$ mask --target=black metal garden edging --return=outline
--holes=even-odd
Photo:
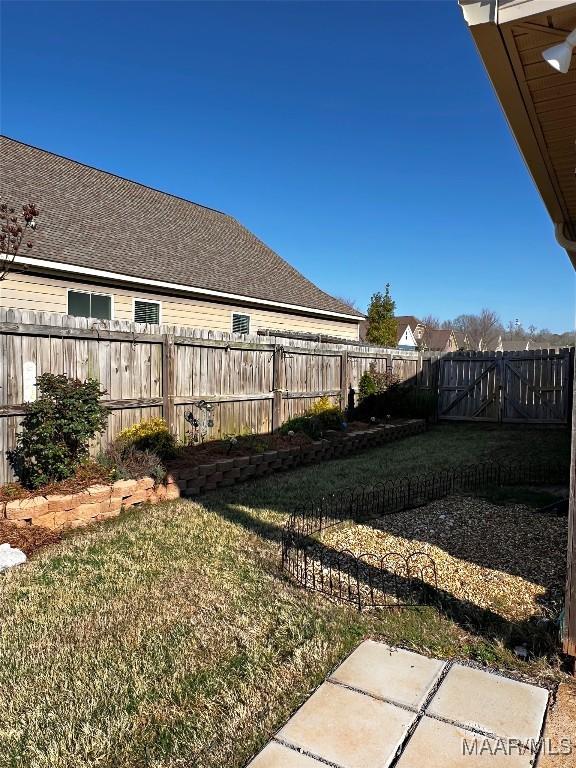
[[[430,594],[438,592],[436,566],[431,556],[421,550],[405,555],[394,551],[379,555],[371,553],[356,555],[348,550],[335,550],[323,544],[319,537],[324,530],[344,522],[358,523],[416,508],[458,492],[471,492],[494,486],[567,484],[569,475],[568,467],[552,461],[536,462],[519,461],[502,463],[489,461],[473,465],[464,465],[403,480],[391,480],[365,487],[348,488],[326,496],[313,498],[292,513],[282,530],[282,569],[305,588],[318,591],[330,597],[356,605],[359,610],[370,607],[407,607],[427,602]]]

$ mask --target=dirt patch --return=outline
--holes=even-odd
[[[392,551],[405,556],[414,552],[424,552],[432,558],[436,566],[438,587],[458,599],[467,601],[498,614],[511,621],[521,621],[534,616],[555,618],[562,608],[565,577],[565,556],[567,533],[567,519],[538,513],[524,505],[497,506],[480,499],[465,497],[450,497],[417,509],[391,515],[363,525],[346,524],[329,529],[322,534],[322,543],[339,550],[347,549],[356,555],[369,553],[381,556]]]
[[[576,682],[559,685],[556,699],[547,716],[544,737],[545,749],[539,763],[539,768],[576,768]]]
[[[28,557],[41,548],[58,542],[61,538],[59,534],[46,528],[32,525],[26,525],[22,526],[6,520],[0,520],[0,543],[8,543],[13,547],[21,549]]]

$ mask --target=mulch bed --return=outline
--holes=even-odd
[[[296,433],[292,436],[276,433],[271,434],[258,434],[246,436],[239,436],[236,443],[232,443],[228,440],[210,440],[204,443],[192,444],[180,449],[178,457],[168,462],[169,468],[181,466],[190,467],[213,463],[218,460],[248,456],[271,450],[296,447],[310,444],[314,440],[303,433]],[[349,422],[346,431],[342,431],[342,435],[364,430],[375,424],[361,422]],[[336,432],[330,431],[331,438],[334,439]],[[398,423],[406,420],[394,420],[390,423]]]
[[[467,601],[513,621],[522,621],[535,616],[556,617],[563,606],[565,577],[565,554],[567,542],[567,519],[543,514],[523,505],[495,506],[481,499],[468,497],[450,497],[417,509],[395,514],[361,525],[346,524],[326,530],[321,537],[323,543],[338,550],[347,549],[355,554],[370,553],[381,556],[389,552],[396,552],[405,555],[418,551],[426,553],[434,560],[437,571],[438,587],[458,599]]]
[[[288,447],[300,446],[311,443],[312,439],[303,434],[296,434],[290,437],[278,434],[270,435],[257,435],[245,437],[238,437],[235,444],[227,440],[212,440],[202,443],[189,445],[181,449],[177,458],[168,462],[169,469],[181,465],[188,467],[212,463],[217,460],[242,457],[264,452],[270,450],[277,450]]]
[[[28,557],[43,547],[57,543],[61,538],[60,534],[46,528],[32,525],[17,525],[12,522],[4,520],[0,520],[0,543],[8,543],[13,547],[21,549]]]
[[[14,500],[54,494],[70,494],[79,492],[95,484],[111,482],[109,471],[94,461],[89,461],[79,467],[74,476],[61,481],[51,483],[29,491],[18,483],[11,483],[0,485],[0,502],[6,502]]]

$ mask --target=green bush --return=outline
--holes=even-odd
[[[376,384],[372,375],[371,371],[367,370],[362,375],[359,382],[358,391],[359,400],[361,401],[370,396],[376,394]]]
[[[294,417],[283,424],[279,430],[281,434],[287,434],[291,431],[297,433],[303,433],[314,439],[321,437],[322,433],[327,430],[335,430],[342,429],[344,418],[342,411],[337,407],[330,404],[329,398],[322,398],[319,402],[306,411],[303,415]]]
[[[377,371],[373,363],[372,363],[369,368],[362,376],[359,383],[358,393],[360,402],[371,395],[382,393],[399,384],[399,377],[391,371]]]
[[[170,432],[167,424],[162,418],[154,418],[137,423],[122,430],[116,438],[115,442],[122,448],[132,447],[139,451],[150,451],[162,459],[166,459],[174,457],[176,453],[176,439]]]
[[[108,412],[100,402],[102,394],[98,380],[90,379],[84,382],[61,375],[46,373],[36,378],[37,400],[26,404],[24,416],[14,449],[7,452],[8,459],[16,475],[25,487],[33,489],[54,481],[62,480],[72,476],[77,468],[88,456],[89,441],[106,427]]]

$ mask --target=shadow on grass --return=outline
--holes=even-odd
[[[535,656],[550,656],[559,653],[557,628],[551,623],[536,619],[514,622],[507,619],[498,614],[436,587],[426,584],[422,590],[423,600],[422,604],[435,606],[440,614],[451,620],[463,629],[491,642],[499,642],[511,651],[519,644],[525,644],[529,653]],[[275,523],[264,521],[246,511],[224,502],[211,502],[209,497],[203,497],[202,502],[206,508],[255,535],[277,545],[277,560],[274,566],[277,575],[293,584],[298,584],[281,569],[280,561],[281,555],[280,551],[282,532],[282,526]],[[355,572],[357,560],[352,554],[347,555],[318,541],[314,545],[317,556],[325,559],[336,558],[345,563],[347,558],[351,573]],[[382,574],[382,570],[365,563],[359,573],[359,577],[365,587],[378,582]],[[392,608],[372,609],[373,610],[395,610]],[[406,590],[414,588],[406,583]]]

